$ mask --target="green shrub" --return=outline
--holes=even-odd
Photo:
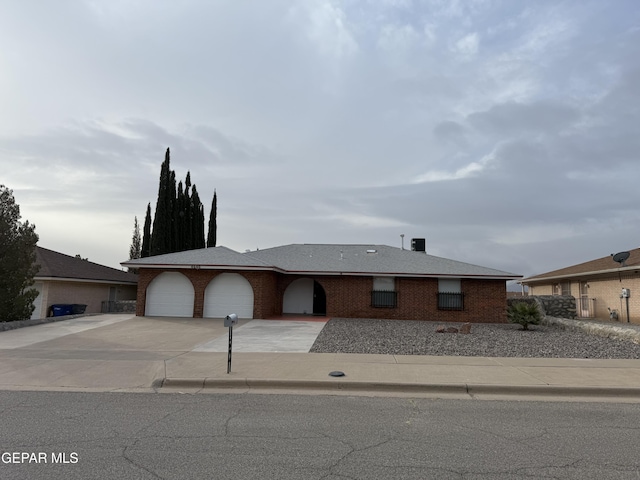
[[[508,308],[507,315],[510,322],[522,325],[523,330],[528,330],[528,325],[538,325],[541,320],[541,315],[537,305],[538,304],[532,303],[519,302],[513,304]]]

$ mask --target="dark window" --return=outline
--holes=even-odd
[[[371,306],[374,307],[389,308],[393,308],[397,307],[397,292],[393,291],[381,291],[373,290],[371,293]]]
[[[464,310],[464,293],[443,292],[439,292],[438,295],[438,310]]]

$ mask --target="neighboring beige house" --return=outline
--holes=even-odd
[[[121,300],[135,300],[137,293],[137,275],[77,258],[40,247],[36,247],[37,263],[40,267],[35,279],[34,288],[40,293],[34,302],[35,308],[31,318],[38,319],[48,317],[51,305],[60,304],[75,304],[88,305],[84,313],[100,313],[102,309],[102,302]]]
[[[611,255],[594,260],[523,279],[519,283],[529,288],[528,295],[571,295],[576,298],[577,316],[583,318],[594,318],[606,320],[610,319],[609,308],[617,311],[618,321],[623,322],[640,323],[640,248],[629,251],[629,256],[623,265],[614,261]]]

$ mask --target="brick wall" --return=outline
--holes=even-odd
[[[464,311],[442,311],[437,308],[438,279],[396,278],[396,290],[398,294],[398,306],[394,308],[376,308],[371,306],[372,277],[356,276],[320,276],[312,277],[296,275],[285,275],[272,272],[244,271],[234,271],[245,277],[253,287],[254,297],[254,318],[265,318],[282,313],[284,291],[294,280],[301,278],[312,278],[322,286],[326,294],[326,315],[332,317],[425,320],[443,322],[506,322],[506,283],[502,280],[478,280],[462,279],[461,284],[464,295]],[[178,271],[190,279],[194,287],[194,317],[199,318],[203,317],[204,294],[206,287],[214,277],[226,271],[220,270],[199,270],[183,269]],[[144,316],[147,288],[153,279],[163,271],[152,269],[140,269],[139,274],[138,293],[136,315]]]
[[[287,286],[297,278],[311,278],[324,287],[327,299],[327,316],[331,317],[423,320],[443,322],[472,322],[501,323],[506,322],[506,281],[476,280],[463,279],[461,283],[462,290],[465,295],[463,311],[449,311],[437,310],[438,279],[396,277],[397,308],[380,308],[371,306],[371,292],[373,288],[373,277],[347,276],[335,277],[323,276],[309,277],[289,275],[282,275],[279,284],[280,312],[282,307],[282,297]]]
[[[269,272],[220,270],[188,269],[173,270],[185,275],[191,282],[194,288],[194,318],[203,318],[205,291],[209,283],[218,275],[225,273],[238,273],[248,280],[253,289],[254,297],[254,318],[262,318],[274,315],[278,315],[281,311],[281,299],[279,306],[277,300],[277,273]],[[138,294],[136,308],[136,315],[144,317],[146,304],[146,289],[153,280],[164,271],[157,269],[139,269]]]

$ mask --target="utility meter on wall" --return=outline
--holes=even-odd
[[[629,298],[630,296],[630,290],[626,288],[623,288],[622,290],[621,297],[624,298]]]

